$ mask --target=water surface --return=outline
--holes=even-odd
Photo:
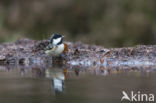
[[[156,94],[156,73],[154,70],[150,71],[144,71],[128,69],[124,69],[120,70],[111,68],[102,68],[104,67],[96,68],[80,68],[76,67],[76,68],[53,67],[44,68],[36,67],[26,67],[28,68],[22,67],[11,67],[0,66],[0,103],[63,103],[119,103],[121,100],[123,90],[128,93],[131,91],[135,91],[135,92],[139,91],[143,93],[151,93]]]

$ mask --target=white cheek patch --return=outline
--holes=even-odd
[[[61,41],[61,38],[56,38],[58,39],[53,39],[53,44],[56,45]]]

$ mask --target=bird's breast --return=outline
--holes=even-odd
[[[62,45],[54,46],[53,47],[53,48],[49,50],[46,50],[45,53],[52,56],[56,56],[61,54],[62,52],[63,54],[64,48],[64,44],[60,44]]]

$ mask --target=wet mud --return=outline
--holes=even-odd
[[[79,42],[74,43],[70,42],[65,42],[68,46],[68,52],[64,53],[63,56],[53,57],[51,57],[45,54],[45,49],[48,44],[49,44],[49,40],[44,40],[38,41],[27,39],[22,39],[12,43],[4,43],[0,45],[0,64],[1,66],[8,65],[6,66],[15,65],[21,65],[25,67],[33,65],[46,67],[49,66],[60,65],[69,68],[75,68],[79,67],[84,68],[88,67],[97,68],[110,68],[123,69],[130,68],[133,70],[142,69],[140,68],[151,70],[155,69],[156,65],[156,45],[138,45],[134,47],[118,48],[105,48],[101,46],[91,45],[84,44]]]

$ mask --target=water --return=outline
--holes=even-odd
[[[135,92],[139,91],[143,93],[152,93],[156,95],[156,75],[155,71],[151,71],[125,70],[110,70],[110,68],[74,68],[54,67],[45,68],[35,67],[9,67],[1,66],[0,69],[0,103],[63,103],[119,103],[121,100],[123,90],[130,94],[130,91],[135,91]]]

